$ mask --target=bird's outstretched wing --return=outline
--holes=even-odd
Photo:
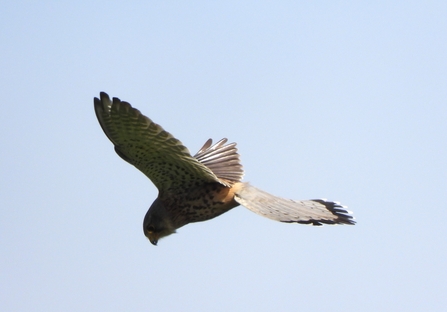
[[[115,146],[115,150],[119,156],[137,168],[150,178],[157,188],[161,191],[170,189],[183,188],[199,183],[216,182],[230,186],[233,182],[234,175],[227,175],[221,170],[213,172],[212,168],[216,168],[212,162],[213,158],[213,151],[216,152],[219,160],[219,155],[228,156],[225,152],[229,150],[231,155],[228,159],[234,167],[235,154],[238,156],[233,145],[224,146],[225,141],[213,150],[204,144],[198,159],[193,157],[184,145],[161,127],[142,114],[128,103],[116,98],[110,99],[106,93],[100,92],[100,98],[94,98],[95,112],[102,129]],[[225,159],[220,158],[220,163],[226,163]],[[208,161],[209,167],[205,165]]]
[[[330,224],[355,224],[353,217],[349,215],[350,212],[345,209],[345,207],[335,202],[330,202],[322,199],[314,200],[307,200],[295,201],[274,196],[266,192],[256,188],[247,183],[241,183],[237,185],[238,189],[235,195],[235,200],[240,204],[252,211],[258,214],[277,221],[292,223],[298,223],[315,225]]]

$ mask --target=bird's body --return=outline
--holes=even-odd
[[[159,194],[144,218],[143,227],[144,233],[155,246],[160,238],[172,234],[177,229],[189,223],[209,220],[220,215],[241,204],[256,213],[277,221],[318,225],[327,224],[354,224],[353,219],[344,208],[337,203],[321,200],[294,201],[276,197],[241,181],[244,174],[235,143],[227,144],[225,138],[213,145],[209,139],[193,158],[189,152],[179,141],[126,102],[122,102],[117,98],[110,99],[107,94],[101,92],[100,97],[94,99],[95,111],[99,122],[105,133],[115,145],[115,150],[120,157],[136,167],[149,177],[159,190]]]
[[[179,192],[166,192],[162,194],[160,193],[158,197],[165,207],[170,207],[169,211],[171,219],[175,227],[178,228],[190,222],[190,220],[194,220],[194,222],[209,220],[222,214],[239,205],[234,199],[235,188],[222,185],[216,182],[212,182],[197,186],[192,187]]]

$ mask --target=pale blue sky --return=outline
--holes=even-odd
[[[447,305],[445,293],[447,276],[447,205],[445,199],[447,184],[447,1],[137,1],[124,4],[115,1],[65,2],[7,1],[0,11],[1,158],[0,169],[0,311],[415,311],[442,311]],[[355,226],[315,227],[278,223],[261,217],[241,207],[208,222],[187,225],[155,247],[142,235],[142,219],[158,192],[145,176],[119,158],[98,124],[93,109],[93,99],[101,90],[127,101],[181,140],[194,154],[209,137],[217,140],[225,136],[237,143],[246,172],[245,180],[273,194],[294,199],[326,198],[347,204],[359,223]]]

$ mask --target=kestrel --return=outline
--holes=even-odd
[[[330,224],[355,224],[353,218],[345,208],[338,203],[321,199],[307,200],[293,200],[276,197],[245,182],[241,182],[244,172],[237,152],[236,143],[226,144],[228,139],[222,139],[213,145],[210,138],[193,157],[183,144],[160,126],[149,119],[128,103],[116,98],[110,99],[106,93],[100,92],[100,98],[94,98],[94,106],[97,118],[104,132],[114,145],[116,153],[123,159],[133,165],[148,177],[158,189],[159,194],[147,212],[143,222],[143,232],[152,244],[156,245],[159,239],[174,233],[179,228],[189,223],[209,220],[222,214],[237,206],[241,205],[258,214],[274,220],[289,223],[298,223],[315,225]]]

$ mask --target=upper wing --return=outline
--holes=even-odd
[[[100,92],[100,99],[94,98],[94,104],[96,115],[101,126],[107,136],[115,146],[115,150],[119,156],[133,165],[149,177],[160,191],[172,188],[181,188],[195,183],[212,182],[218,182],[228,186],[228,181],[221,180],[212,170],[192,156],[186,147],[179,141],[161,127],[142,114],[128,103],[114,97],[112,102],[106,93]]]
[[[345,208],[337,203],[323,200],[310,200],[296,201],[277,197],[254,187],[246,183],[242,183],[238,186],[238,190],[235,195],[235,200],[240,204],[252,211],[268,218],[278,221],[292,223],[297,223],[317,225],[328,224],[355,224],[353,218]]]

